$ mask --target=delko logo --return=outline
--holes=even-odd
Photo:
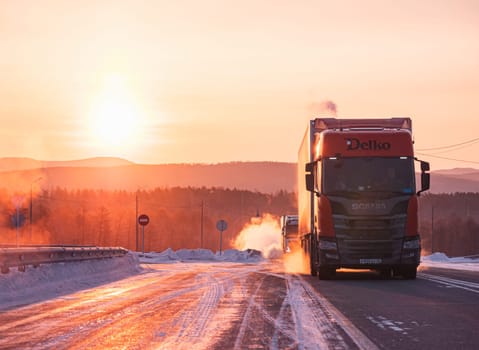
[[[390,150],[391,146],[392,145],[388,142],[381,142],[377,140],[372,140],[362,141],[357,138],[348,138],[344,140],[346,140],[347,150],[359,150],[357,149],[366,150]]]

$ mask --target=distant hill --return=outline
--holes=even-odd
[[[215,187],[243,189],[267,193],[273,193],[281,190],[294,191],[296,183],[296,165],[292,163],[266,162],[233,162],[231,163],[207,164],[174,164],[152,165],[132,164],[117,166],[73,166],[69,163],[65,166],[47,166],[40,168],[32,168],[27,170],[7,171],[0,172],[0,184],[9,184],[19,191],[26,191],[35,179],[41,178],[42,186],[57,187],[68,189],[78,189],[82,188],[95,189],[136,191],[138,189],[152,189],[158,187]],[[91,164],[86,161],[79,164]],[[0,169],[2,168],[0,159]]]
[[[25,158],[0,158],[0,187],[13,188],[18,191],[24,192],[28,191],[35,180],[41,178],[41,187],[73,189],[95,189],[135,191],[139,189],[151,189],[159,187],[215,187],[243,189],[267,193],[274,193],[281,190],[290,191],[296,191],[296,164],[283,162],[236,162],[212,164],[168,164],[152,165],[136,164],[120,158],[95,158],[72,161],[62,161],[48,162]],[[433,171],[431,177],[431,193],[479,192],[479,170],[470,168],[453,169]]]
[[[43,161],[30,158],[25,158],[5,157],[0,159],[0,171],[13,171],[34,169],[54,167],[106,167],[128,165],[132,165],[133,163],[127,160],[121,158],[107,157],[100,157],[77,160],[65,161]]]
[[[479,170],[469,169],[469,171],[463,173],[453,172],[449,175],[448,173],[444,173],[444,171],[432,172],[431,177],[431,193],[444,193],[467,192],[479,192]]]
[[[477,173],[478,170],[473,168],[454,168],[452,169],[447,169],[435,170],[434,173],[437,174],[454,176],[455,175],[460,175]]]

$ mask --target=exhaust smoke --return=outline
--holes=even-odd
[[[318,102],[314,102],[309,105],[309,109],[312,114],[315,115],[325,115],[335,117],[337,117],[337,106],[333,101],[329,100],[323,100],[325,101]]]

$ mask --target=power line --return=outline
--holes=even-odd
[[[475,138],[467,141],[451,145],[438,147],[422,149],[417,149],[417,151],[427,151],[440,150],[452,148],[459,146],[463,146],[466,147],[477,142],[479,142],[479,138]]]
[[[455,161],[469,163],[475,164],[479,164],[479,161],[475,161],[465,160],[457,159],[453,158],[445,157],[434,155],[418,152],[417,153],[417,154],[429,157],[432,157],[442,159]]]
[[[475,141],[477,142],[472,142],[468,144],[460,146],[459,146],[452,148],[443,150],[438,152],[434,152],[433,154],[442,154],[456,151],[470,146],[478,142],[479,142],[479,140]]]

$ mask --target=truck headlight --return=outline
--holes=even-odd
[[[319,249],[322,250],[337,250],[337,246],[336,242],[333,241],[321,240],[319,242]]]
[[[420,243],[419,239],[414,239],[412,240],[408,240],[404,241],[403,245],[403,249],[419,249],[420,247]]]

